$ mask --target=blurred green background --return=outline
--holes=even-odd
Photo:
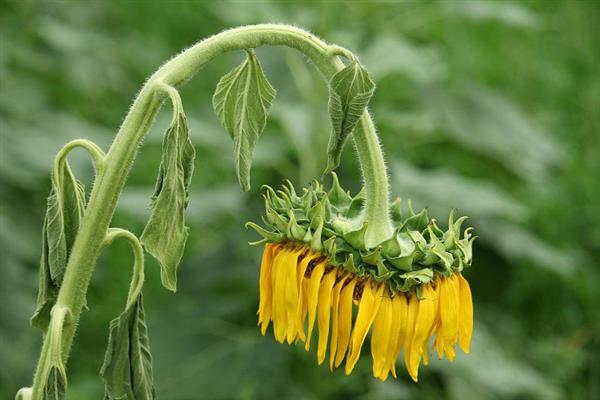
[[[423,370],[418,386],[404,374],[383,384],[371,377],[368,347],[352,377],[316,364],[314,352],[275,343],[270,333],[263,338],[256,327],[260,249],[246,245],[257,236],[243,228],[245,220],[258,219],[262,211],[260,184],[278,185],[285,177],[301,186],[320,175],[325,165],[323,150],[329,134],[326,87],[314,69],[292,50],[262,47],[258,52],[268,77],[278,92],[267,127],[258,146],[252,174],[253,189],[244,195],[236,185],[231,142],[211,110],[211,96],[219,77],[241,62],[243,53],[226,55],[204,69],[181,91],[198,155],[187,219],[191,234],[180,270],[178,294],[172,295],[161,287],[157,263],[148,256],[145,295],[158,396],[167,399],[600,399],[600,60],[600,1],[562,1],[284,2],[108,2],[0,1],[0,156],[0,398],[11,398],[20,386],[29,385],[41,342],[41,332],[28,326],[36,297],[40,236],[52,157],[68,139],[89,138],[107,149],[131,101],[147,77],[168,58],[198,40],[232,26],[262,22],[288,22],[355,51],[379,84],[371,108],[381,133],[395,194],[429,208],[443,223],[451,206],[468,215],[478,235],[473,268],[467,272],[475,298],[476,320],[472,355],[460,355],[454,365],[435,361]],[[102,398],[102,388],[98,374],[107,340],[108,323],[123,307],[131,269],[131,257],[127,244],[117,243],[104,252],[96,268],[69,366],[69,394],[72,399]],[[168,108],[162,112],[139,153],[113,223],[141,234],[159,162],[161,137],[170,117]],[[359,189],[359,173],[352,149],[348,145],[340,172],[343,185]],[[77,151],[70,158],[76,174],[90,186],[93,173],[85,156]]]

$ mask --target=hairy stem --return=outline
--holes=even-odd
[[[297,49],[310,59],[327,80],[345,65],[337,56],[353,57],[349,51],[338,46],[330,46],[308,32],[290,26],[266,24],[238,28],[222,32],[200,42],[181,53],[162,66],[146,83],[135,100],[104,160],[103,168],[98,168],[90,199],[73,246],[56,304],[69,308],[72,313],[72,323],[65,325],[62,337],[62,351],[66,358],[70,350],[93,270],[136,151],[167,95],[164,84],[176,87],[191,79],[200,68],[217,56],[229,51],[251,49],[264,45],[285,46]],[[388,210],[389,189],[383,155],[380,149],[374,124],[366,111],[353,136],[361,165],[366,191],[365,217],[369,222],[367,234],[367,246],[376,245],[391,236],[392,231]],[[48,337],[46,337],[34,379],[33,399],[39,399],[45,382],[40,372],[45,370],[44,363],[48,362]]]
[[[115,240],[122,237],[128,241],[134,254],[134,268],[132,273],[132,277],[128,294],[126,308],[129,308],[138,298],[142,290],[145,275],[144,270],[144,252],[141,244],[137,237],[134,234],[127,230],[119,228],[109,228],[105,238],[102,244],[102,248],[108,246]]]

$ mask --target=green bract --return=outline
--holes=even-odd
[[[472,244],[476,237],[472,233],[472,228],[468,228],[461,233],[461,227],[467,217],[454,218],[454,210],[450,212],[447,231],[443,231],[434,219],[429,218],[427,208],[415,213],[410,202],[405,213],[398,198],[393,204],[390,211],[395,229],[392,237],[376,246],[370,248],[365,245],[365,233],[369,222],[363,219],[364,196],[362,192],[353,197],[350,193],[342,189],[336,175],[332,173],[333,181],[331,189],[327,193],[319,182],[314,182],[299,196],[289,181],[277,192],[265,185],[265,199],[266,215],[263,219],[266,229],[250,221],[247,226],[254,228],[264,239],[258,242],[300,242],[326,255],[332,264],[360,276],[370,276],[379,282],[388,281],[392,290],[405,292],[412,288],[431,281],[437,273],[447,277],[453,272],[459,272],[472,263]]]

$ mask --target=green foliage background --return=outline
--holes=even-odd
[[[415,386],[404,373],[399,380],[382,383],[370,377],[370,358],[365,355],[351,378],[316,365],[315,354],[275,343],[270,333],[264,339],[255,326],[260,249],[246,245],[257,236],[243,228],[244,221],[259,218],[263,206],[259,193],[260,184],[278,185],[284,177],[301,186],[323,172],[329,129],[326,88],[317,73],[291,50],[264,48],[257,51],[270,81],[278,91],[267,127],[257,148],[250,193],[242,194],[236,184],[231,141],[211,110],[211,96],[220,76],[242,61],[242,52],[223,57],[199,73],[181,92],[197,154],[187,221],[191,228],[175,296],[161,288],[158,264],[147,256],[146,306],[158,396],[163,399],[587,399],[600,398],[600,89],[600,3],[596,1],[545,1],[303,2],[47,2],[0,1],[0,361],[0,398],[11,398],[19,386],[29,385],[41,342],[41,332],[28,326],[35,299],[42,224],[52,158],[66,141],[79,137],[94,140],[106,150],[133,97],[148,75],[175,53],[204,37],[236,25],[263,22],[290,22],[355,51],[378,84],[371,106],[382,137],[395,193],[429,209],[443,221],[451,206],[467,214],[481,239],[476,242],[474,266],[467,274],[474,290],[476,321],[472,355],[460,355],[454,365],[434,361]],[[102,387],[98,375],[108,336],[108,323],[124,306],[132,260],[127,243],[117,243],[104,252],[95,272],[68,369],[71,399],[102,398]],[[171,115],[164,111],[140,151],[113,224],[140,233],[149,215],[148,205],[159,163],[161,137]],[[356,190],[361,182],[351,147],[347,146],[340,171],[342,184]],[[90,186],[92,170],[79,150],[70,158],[76,174]]]

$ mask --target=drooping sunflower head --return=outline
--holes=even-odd
[[[330,368],[339,367],[345,359],[345,374],[350,374],[357,362],[367,335],[371,332],[371,349],[374,377],[386,380],[390,372],[396,377],[396,362],[402,352],[405,365],[412,379],[417,382],[419,363],[427,365],[430,351],[454,361],[456,343],[465,353],[469,352],[473,323],[473,312],[470,288],[462,273],[463,269],[471,265],[473,236],[468,228],[461,236],[461,226],[466,217],[456,220],[451,212],[447,231],[440,230],[435,220],[429,220],[426,209],[416,214],[409,203],[407,216],[403,215],[399,199],[391,210],[396,228],[393,237],[373,248],[366,248],[364,237],[367,223],[360,218],[364,199],[361,194],[354,197],[342,190],[334,174],[332,189],[327,193],[316,181],[299,197],[290,183],[277,193],[267,186],[265,194],[266,206],[265,228],[249,223],[264,239],[260,242],[266,242],[260,272],[260,298],[257,321],[264,336],[271,321],[276,340],[282,343],[304,342],[305,350],[309,350],[316,326],[317,358],[319,365],[328,358]]]

